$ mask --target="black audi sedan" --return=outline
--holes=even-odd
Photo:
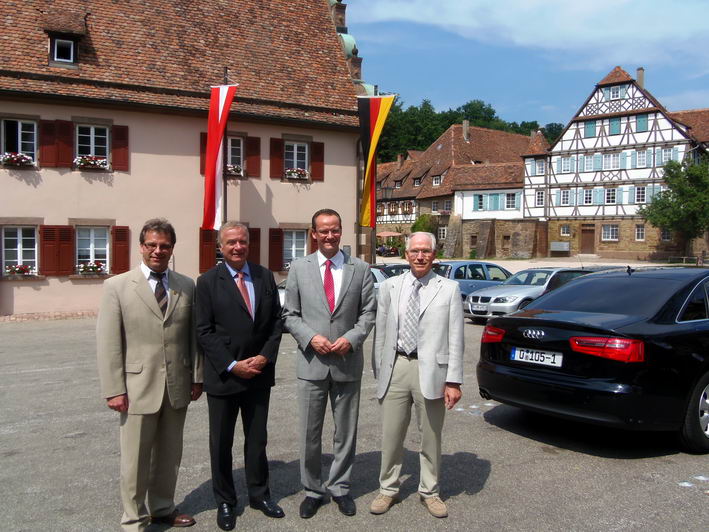
[[[483,332],[477,375],[481,395],[516,407],[587,422],[636,429],[677,431],[687,451],[709,453],[709,270],[701,268],[654,268],[629,270],[589,274],[540,297],[518,312],[489,320]]]

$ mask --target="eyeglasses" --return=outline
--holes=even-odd
[[[162,251],[168,251],[172,249],[174,245],[170,244],[162,244],[158,245],[157,243],[151,242],[146,242],[141,245],[151,251],[154,251],[158,249]]]
[[[409,254],[413,256],[417,256],[420,254],[424,255],[429,255],[433,253],[433,251],[429,249],[425,250],[410,250],[412,249],[405,251]]]

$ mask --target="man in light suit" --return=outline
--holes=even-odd
[[[173,226],[164,219],[151,219],[146,222],[140,233],[141,265],[133,270],[108,279],[105,283],[97,324],[97,359],[102,392],[108,407],[120,413],[121,494],[124,510],[122,525],[125,531],[145,530],[151,521],[179,527],[190,526],[196,523],[191,516],[179,513],[174,504],[174,494],[182,452],[183,430],[188,403],[198,399],[202,392],[202,360],[197,351],[194,329],[194,281],[167,268],[177,239]]]
[[[461,297],[457,283],[437,275],[431,271],[436,249],[435,236],[429,233],[418,232],[411,235],[407,241],[406,256],[411,268],[409,272],[386,280],[379,287],[375,337],[373,353],[373,369],[377,382],[377,395],[382,408],[382,461],[380,471],[380,493],[371,504],[370,511],[375,514],[385,513],[395,502],[399,492],[404,440],[411,416],[411,405],[415,409],[421,436],[419,493],[422,502],[434,517],[447,517],[447,509],[439,494],[438,478],[441,458],[441,438],[446,408],[451,409],[461,398],[460,385],[463,379],[464,336]]]
[[[250,506],[273,518],[283,518],[284,512],[270,497],[268,464],[266,452],[268,411],[271,388],[275,383],[275,366],[282,333],[281,307],[274,277],[269,270],[247,260],[249,249],[249,235],[247,226],[237,222],[226,222],[219,230],[219,243],[225,261],[200,276],[197,281],[197,335],[206,360],[204,372],[209,414],[209,443],[213,490],[217,506],[217,525],[223,530],[231,530],[235,527],[237,498],[232,473],[232,451],[237,414],[241,414],[244,437],[244,454],[245,472]]]
[[[356,504],[349,494],[352,466],[354,461],[363,358],[362,345],[373,325],[376,304],[371,273],[366,263],[343,253],[339,248],[342,230],[341,218],[335,210],[321,209],[312,216],[312,237],[317,243],[318,251],[292,263],[287,280],[284,313],[286,327],[296,340],[299,350],[297,357],[298,399],[300,419],[300,463],[301,479],[306,495],[300,506],[300,517],[309,518],[316,514],[328,490],[342,514],[350,516],[356,514]],[[334,458],[327,481],[323,482],[321,474],[322,428],[328,398],[331,404],[334,423]]]

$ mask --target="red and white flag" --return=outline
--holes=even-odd
[[[238,84],[211,87],[210,109],[208,119],[207,142],[205,158],[205,187],[202,229],[211,229],[218,230],[222,224],[223,192],[223,141],[230,109]]]

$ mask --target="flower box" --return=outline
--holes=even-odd
[[[244,177],[244,172],[242,166],[238,165],[227,164],[226,167],[226,176],[229,177]]]
[[[286,168],[284,174],[286,179],[293,180],[309,180],[309,171],[299,168]]]
[[[73,162],[74,166],[79,169],[91,169],[108,170],[108,159],[99,157],[85,155],[76,157]]]
[[[105,264],[98,261],[96,262],[81,263],[76,265],[77,272],[82,275],[100,275],[106,273]]]
[[[34,162],[32,158],[24,153],[10,152],[4,152],[0,157],[0,163],[5,166],[22,167],[29,167],[34,166]]]
[[[32,266],[21,264],[17,265],[9,265],[4,267],[5,275],[11,276],[31,276],[36,274],[35,268]]]

